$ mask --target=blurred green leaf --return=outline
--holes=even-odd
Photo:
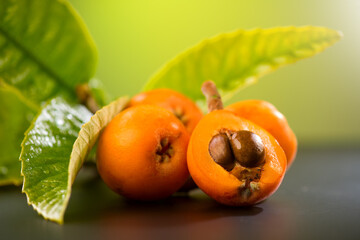
[[[18,160],[21,148],[20,144],[24,136],[24,132],[25,132],[38,109],[36,106],[32,106],[27,103],[16,90],[8,86],[3,85],[0,79],[0,101],[1,105],[0,114],[0,185],[13,184],[18,185],[22,183],[22,178],[20,175],[20,163]]]
[[[239,30],[231,33],[221,34],[213,38],[204,41],[174,58],[152,77],[145,86],[145,90],[160,88],[170,88],[178,91],[188,96],[202,105],[205,99],[200,90],[201,84],[207,80],[213,80],[216,84],[225,101],[240,89],[254,83],[260,77],[275,70],[280,67],[314,55],[322,51],[336,42],[343,36],[337,31],[322,27],[304,26],[306,27],[280,27],[267,29]]]
[[[28,130],[23,141],[20,159],[22,163],[21,173],[24,177],[23,190],[27,195],[28,201],[44,218],[61,223],[71,194],[71,188],[76,176],[82,165],[86,156],[96,141],[101,130],[110,122],[112,118],[122,110],[127,102],[127,98],[121,98],[98,111],[94,116],[83,106],[70,104],[59,97],[52,100],[44,107],[39,115]]]
[[[73,95],[76,84],[87,82],[93,76],[97,62],[97,54],[94,42],[81,19],[67,1],[55,0],[2,0],[0,3],[0,77],[8,84],[18,89],[27,98],[35,103],[39,103],[57,95]]]

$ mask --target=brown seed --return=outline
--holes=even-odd
[[[229,139],[233,154],[235,158],[240,164],[240,165],[244,167],[251,168],[256,167],[260,165],[264,162],[265,154],[265,149],[262,141],[260,137],[254,133],[250,131],[245,130],[241,130],[236,132],[231,135],[230,139]]]
[[[230,145],[229,139],[225,133],[219,133],[212,138],[209,144],[209,151],[210,155],[216,163],[220,165],[224,168],[229,171],[234,168],[234,159]]]

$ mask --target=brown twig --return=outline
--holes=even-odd
[[[208,107],[208,111],[210,112],[215,110],[219,110],[223,109],[223,105],[220,94],[219,93],[214,82],[209,80],[203,83],[201,89],[206,98],[207,103]]]
[[[99,106],[96,101],[92,95],[89,87],[88,84],[81,84],[83,85],[78,85],[76,88],[76,94],[81,104],[85,105],[92,113],[94,113],[98,110],[100,109]]]

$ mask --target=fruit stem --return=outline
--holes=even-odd
[[[100,109],[96,101],[92,95],[89,87],[88,84],[81,84],[83,85],[78,85],[76,88],[76,94],[80,103],[84,105],[93,113]]]
[[[223,109],[223,105],[220,94],[219,93],[214,82],[209,80],[203,83],[201,89],[203,93],[206,98],[207,103],[208,107],[208,111],[210,112],[215,110],[219,110]]]

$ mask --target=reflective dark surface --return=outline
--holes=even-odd
[[[0,239],[164,239],[246,239],[250,238],[265,239],[360,239],[360,150],[322,150],[301,150],[279,189],[274,195],[262,203],[250,208],[234,208],[220,205],[210,199],[200,191],[193,192],[188,196],[177,196],[158,202],[146,203],[127,201],[113,193],[97,178],[93,176],[94,169],[90,168],[80,174],[74,185],[73,191],[68,208],[66,212],[64,225],[59,225],[42,219],[26,202],[26,198],[19,187],[0,187]]]

